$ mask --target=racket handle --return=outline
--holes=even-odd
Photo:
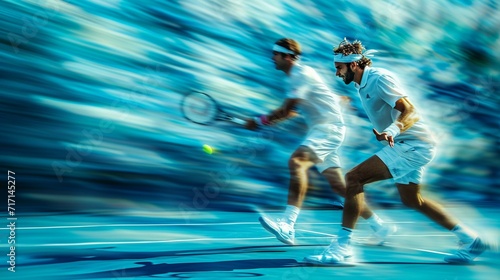
[[[234,117],[231,121],[237,124],[244,126],[246,125],[247,121],[239,118]]]

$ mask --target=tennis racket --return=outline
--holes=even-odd
[[[224,121],[231,122],[235,123],[239,125],[246,125],[246,121],[242,119],[232,116],[224,111],[219,105],[212,97],[205,93],[199,92],[193,92],[184,97],[181,103],[181,109],[183,114],[185,118],[193,122],[198,124],[207,125],[211,124],[216,121]]]

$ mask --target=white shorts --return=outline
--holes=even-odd
[[[435,155],[435,145],[421,141],[406,141],[397,141],[394,143],[394,147],[387,146],[375,154],[384,162],[384,163],[388,168],[395,182],[399,184],[407,184],[412,183],[419,184],[421,183],[425,167],[430,162],[431,162]]]
[[[341,167],[340,158],[338,154],[338,150],[344,140],[346,129],[344,125],[340,124],[339,125],[333,124],[327,124],[323,125],[316,125],[311,128],[308,133],[305,140],[303,141],[301,145],[306,146],[313,150],[320,162],[316,163],[317,170],[321,173],[331,167]]]

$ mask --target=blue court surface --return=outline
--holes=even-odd
[[[94,0],[90,1],[28,0],[0,0],[0,79],[0,159],[3,196],[0,232],[0,280],[135,279],[287,279],[295,280],[340,279],[422,279],[427,280],[500,279],[500,260],[497,251],[487,251],[472,265],[448,265],[442,258],[457,248],[457,238],[418,213],[404,208],[393,182],[385,181],[367,185],[367,198],[377,202],[377,214],[400,229],[384,246],[369,245],[371,230],[361,219],[355,235],[356,266],[312,267],[302,262],[305,256],[321,252],[338,231],[342,211],[325,208],[338,201],[325,178],[313,167],[309,173],[307,198],[296,225],[296,246],[283,245],[257,222],[261,213],[276,213],[285,206],[290,178],[288,163],[291,154],[302,143],[309,121],[304,115],[252,131],[226,121],[203,126],[187,120],[181,109],[182,99],[191,92],[209,93],[225,111],[245,119],[271,113],[288,97],[287,77],[272,60],[274,42],[286,36],[299,42],[303,52],[300,62],[314,69],[334,95],[338,95],[347,132],[339,151],[343,175],[381,149],[355,86],[337,78],[332,49],[344,40],[360,40],[367,50],[378,50],[372,65],[394,72],[434,138],[439,141],[436,157],[428,166],[422,188],[447,202],[446,209],[494,244],[500,239],[500,137],[500,68],[500,0],[438,0],[434,1],[364,0],[248,0]],[[205,144],[213,148],[211,152],[202,151]]]
[[[356,266],[323,267],[307,265],[301,261],[307,255],[321,252],[337,231],[342,211],[334,210],[303,210],[296,225],[296,246],[288,246],[281,243],[263,229],[258,221],[259,211],[251,212],[152,212],[111,213],[95,215],[84,214],[38,215],[19,217],[16,223],[16,273],[8,271],[9,265],[2,264],[1,279],[207,279],[450,279],[500,279],[500,261],[497,251],[488,251],[481,255],[473,265],[451,265],[444,262],[443,258],[457,247],[455,236],[437,226],[418,213],[404,209],[380,209],[378,214],[389,222],[397,224],[399,231],[383,246],[369,245],[371,231],[361,219],[355,237]],[[493,242],[498,241],[499,208],[475,208],[457,205],[446,209],[455,214],[460,214],[462,221],[478,230],[484,237]],[[5,243],[1,248],[3,252],[9,251]],[[2,237],[7,233],[2,228]]]

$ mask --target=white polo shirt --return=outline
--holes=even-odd
[[[391,124],[396,121],[401,112],[395,109],[396,102],[400,99],[408,96],[392,73],[387,70],[380,68],[365,67],[360,85],[355,84],[364,109],[373,126],[377,131],[381,132]],[[420,119],[407,130],[396,137],[394,141],[415,140],[432,143],[436,143],[423,121]]]
[[[344,122],[341,113],[341,109],[339,103],[339,99],[337,95],[333,94],[318,74],[313,68],[296,63],[292,68],[290,75],[288,78],[288,84],[286,90],[286,98],[301,99],[298,105],[298,109],[300,113],[304,118],[306,123],[310,127],[323,124],[339,124],[343,125]]]

